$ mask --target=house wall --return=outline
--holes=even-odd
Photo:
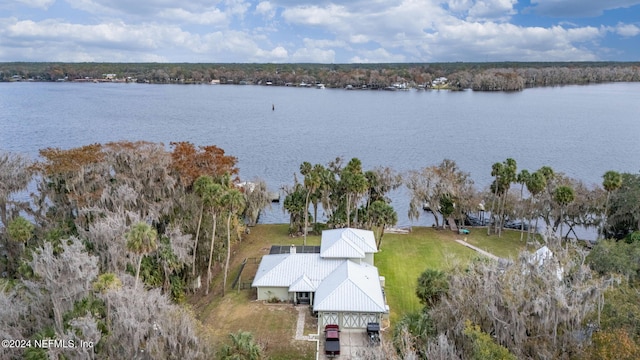
[[[373,322],[381,322],[383,314],[379,313],[344,312],[319,312],[318,317],[318,322],[321,330],[328,324],[338,324],[340,328],[349,329],[366,329],[368,323]]]
[[[366,263],[370,265],[374,266],[374,253],[365,253],[365,258],[362,260]]]
[[[288,293],[288,288],[282,287],[258,287],[257,292],[257,300],[269,300],[275,297],[282,301],[293,301],[293,294]]]

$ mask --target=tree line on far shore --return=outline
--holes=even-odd
[[[478,91],[516,91],[531,87],[614,82],[640,82],[640,63],[626,62],[558,62],[550,63],[538,62],[470,63],[454,63],[358,64],[234,64],[162,63],[0,63],[0,81],[84,81],[92,79],[103,79],[109,74],[118,80],[160,84],[207,84],[215,81],[221,84],[248,84],[282,86],[295,86],[320,83],[332,88],[344,88],[348,86],[354,88],[381,89],[391,87],[395,84],[403,84],[409,87],[430,88],[434,80],[443,77],[447,78],[447,88],[454,90],[471,89]]]

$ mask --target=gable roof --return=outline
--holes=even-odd
[[[364,258],[366,253],[376,253],[377,249],[374,236],[372,231],[348,228],[342,229],[323,230],[322,235],[320,253],[323,258]]]
[[[318,287],[315,294],[314,311],[346,311],[369,312],[385,312],[386,308],[384,298],[380,284],[379,275],[376,267],[366,264],[358,264],[352,261],[347,260],[334,270]]]
[[[303,274],[289,286],[289,292],[314,292],[318,285],[318,282],[315,282],[308,278],[306,274]]]
[[[315,288],[324,279],[344,261],[344,259],[322,259],[319,254],[276,254],[263,256],[253,281],[252,286],[257,287],[291,287],[294,283],[302,281]]]

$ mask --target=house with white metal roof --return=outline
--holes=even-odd
[[[252,284],[257,290],[258,300],[276,299],[282,301],[289,301],[299,304],[309,304],[318,315],[321,328],[326,324],[337,324],[344,328],[366,328],[368,322],[380,322],[382,315],[388,312],[383,290],[383,280],[374,264],[374,254],[377,250],[373,232],[364,230],[347,228],[323,231],[319,252],[309,253],[301,253],[296,246],[289,247],[288,253],[274,253],[263,257]]]

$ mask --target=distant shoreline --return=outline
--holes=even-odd
[[[56,82],[74,81],[79,82],[129,82],[159,84],[222,84],[306,87],[320,85],[327,88],[390,90],[441,88],[451,90],[471,89],[477,91],[518,91],[528,88],[568,85],[580,85],[622,82],[640,82],[640,62],[527,62],[427,63],[375,64],[267,64],[131,63],[100,63],[6,62],[0,64],[0,82],[25,81]]]

